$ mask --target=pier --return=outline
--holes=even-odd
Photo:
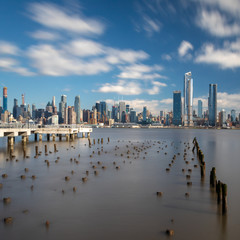
[[[87,137],[89,138],[92,131],[92,127],[88,126],[80,125],[48,125],[44,126],[32,125],[11,125],[10,124],[6,125],[0,126],[0,137],[7,137],[8,139],[8,146],[13,146],[15,141],[15,137],[21,136],[22,138],[22,142],[24,143],[28,142],[28,140],[29,136],[34,134],[35,138],[35,141],[42,141],[43,134],[47,136],[47,141],[51,141],[49,140],[55,141],[57,136],[58,137],[60,142],[64,137],[68,142],[69,139],[72,140],[79,136],[84,138]]]

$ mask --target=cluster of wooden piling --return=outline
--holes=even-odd
[[[202,151],[199,146],[199,144],[196,138],[196,136],[193,140],[193,143],[194,145],[192,150],[194,154],[195,148],[196,150],[196,151],[200,164],[201,177],[204,178],[205,176],[205,166],[204,155]]]
[[[222,204],[222,214],[225,215],[227,211],[227,184],[222,183],[219,179],[218,181],[216,175],[216,170],[214,166],[210,172],[210,184],[211,188],[215,188],[217,195],[217,202],[218,204]]]

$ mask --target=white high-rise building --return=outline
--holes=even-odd
[[[192,105],[193,107],[193,81],[191,72],[187,72],[189,73],[185,73],[184,77],[184,81],[183,98],[184,96],[183,105],[183,122],[184,126],[193,126]]]

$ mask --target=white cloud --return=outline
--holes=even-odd
[[[104,30],[104,25],[98,21],[93,19],[89,19],[79,15],[77,15],[72,12],[66,10],[55,5],[47,3],[35,3],[30,5],[31,18],[35,21],[42,25],[46,27],[55,29],[62,30],[69,32],[84,34],[102,34]]]
[[[46,45],[42,45],[34,46],[30,47],[27,54],[32,61],[34,67],[37,68],[40,73],[45,75],[56,76],[77,75],[92,75],[103,72],[108,72],[112,68],[108,64],[100,59],[95,59],[87,61],[84,61],[66,53],[64,50],[55,48],[51,45],[44,44]]]
[[[115,83],[106,83],[101,86],[97,91],[97,92],[108,93],[116,93],[120,95],[138,95],[144,93],[146,93],[150,95],[155,95],[159,93],[162,87],[166,87],[167,85],[164,83],[163,83],[156,81],[152,81],[151,84],[150,88],[149,88],[145,86],[141,83],[136,81],[122,80],[122,79]]]
[[[217,95],[217,106],[219,110],[224,109],[230,111],[231,109],[235,109],[236,111],[240,112],[240,93],[230,94],[229,94],[225,92],[219,92]]]
[[[119,80],[116,84],[112,83],[114,84],[107,83],[105,84],[97,90],[98,92],[109,93],[116,93],[122,95],[138,95],[142,93],[142,90],[137,82],[131,82],[124,80]]]
[[[9,58],[0,58],[0,69],[2,69],[4,71],[10,72],[14,72],[19,74],[23,76],[31,76],[35,75],[34,73],[30,71],[26,68],[21,67],[17,61],[13,59]]]
[[[196,20],[197,25],[204,30],[205,30],[211,34],[211,35],[219,37],[226,37],[240,35],[240,30],[239,23],[236,22],[230,23],[229,22],[225,16],[224,16],[219,12],[215,10],[213,11],[209,11],[205,9],[202,9],[198,15],[197,19]]]
[[[220,9],[229,13],[232,15],[239,17],[240,15],[240,1],[238,0],[205,0],[196,0],[194,1],[199,1],[200,3],[204,3],[209,6],[215,7],[219,7]]]
[[[149,55],[145,52],[141,50],[137,51],[130,49],[125,49],[123,50],[106,47],[106,52],[107,56],[106,57],[106,61],[111,64],[117,64],[130,63],[132,64],[145,59],[149,58]]]
[[[96,56],[104,53],[105,52],[102,45],[94,41],[86,39],[78,39],[73,41],[72,41],[64,47],[68,52],[74,55],[82,57],[91,56]]]
[[[167,54],[164,54],[161,56],[163,60],[167,60],[168,61],[172,60],[172,59],[171,55]]]
[[[178,53],[180,57],[184,57],[188,54],[189,50],[193,50],[193,46],[190,42],[183,40],[180,45],[178,49]]]
[[[155,65],[151,66],[142,64],[135,64],[133,65],[121,67],[119,68],[123,71],[118,75],[119,78],[128,79],[148,80],[158,79],[161,78],[166,79],[166,77],[156,72],[156,71],[160,71],[164,68],[163,67],[159,65]]]
[[[146,15],[144,15],[143,18],[144,23],[143,25],[143,29],[148,33],[151,35],[155,32],[159,32],[161,28],[161,24],[160,21],[156,20],[158,19],[153,19]]]
[[[228,69],[228,68],[232,69],[240,67],[240,40],[235,41],[237,42],[225,42],[223,48],[217,48],[212,44],[209,43],[204,45],[201,52],[196,56],[195,62],[199,63],[214,64],[218,66],[223,69]]]
[[[13,44],[5,41],[0,41],[0,54],[14,55],[18,55],[19,53],[19,48]]]
[[[43,40],[49,40],[51,41],[59,39],[61,37],[56,33],[54,33],[46,31],[39,30],[30,34],[31,36],[32,37],[36,39]]]

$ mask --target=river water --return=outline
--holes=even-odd
[[[174,230],[173,239],[209,239],[213,240],[226,239],[238,239],[240,235],[240,193],[239,189],[240,179],[240,132],[232,130],[157,129],[94,129],[91,138],[92,144],[94,139],[103,138],[103,143],[88,146],[88,139],[79,138],[69,142],[64,139],[60,142],[56,141],[58,152],[54,153],[54,142],[49,142],[44,138],[42,142],[35,142],[32,137],[26,147],[26,154],[29,158],[23,158],[23,148],[20,138],[16,140],[14,148],[15,158],[10,161],[7,146],[6,139],[0,139],[0,181],[3,185],[0,191],[0,239],[18,240],[23,239],[106,239],[126,240],[139,239],[169,239],[165,232],[167,228]],[[217,204],[217,194],[209,187],[209,175],[212,167],[216,167],[217,178],[228,185],[228,208],[226,216],[221,215],[221,207]],[[201,179],[199,163],[196,154],[192,153],[192,141],[195,136],[205,156],[206,168],[206,178]],[[3,219],[11,216],[14,221],[10,224],[4,224]],[[43,153],[35,158],[35,145]],[[7,204],[2,203],[5,197],[11,197],[11,203]],[[184,148],[187,153],[186,160],[188,164],[183,160]],[[48,156],[44,155],[46,144],[48,148]],[[8,178],[1,178],[4,173],[8,174]],[[193,186],[187,186],[187,181],[191,181]],[[162,196],[155,195],[157,191],[162,192]],[[70,181],[64,181],[66,176],[70,177]],[[170,167],[174,154],[176,158]],[[50,223],[48,228],[45,224],[46,220]],[[186,175],[191,175],[190,180],[186,179]],[[25,175],[26,179],[21,179],[20,175]],[[36,179],[31,179],[32,175],[36,175]],[[87,181],[82,181],[83,177],[87,177]],[[45,161],[49,160],[49,167]],[[26,173],[25,168],[30,169]],[[167,173],[166,168],[171,169]],[[88,177],[85,171],[89,171]],[[190,194],[186,198],[185,193]]]

